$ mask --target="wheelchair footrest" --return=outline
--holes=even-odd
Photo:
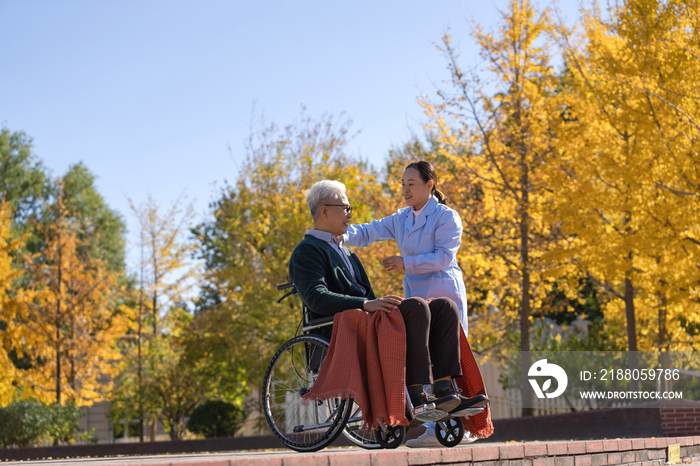
[[[481,407],[479,408],[467,408],[463,410],[455,412],[450,413],[450,416],[455,417],[462,417],[467,418],[484,412],[485,408]]]
[[[424,422],[436,422],[449,416],[449,413],[441,409],[434,408],[432,409],[423,410],[419,413],[417,408],[415,415],[415,419]]]

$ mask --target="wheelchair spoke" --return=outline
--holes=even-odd
[[[349,418],[345,428],[343,434],[349,441],[356,445],[366,449],[379,449],[384,447],[378,441],[376,432],[372,429],[368,430],[362,430],[363,422],[362,413],[358,404],[354,402],[354,408],[351,417]]]
[[[303,335],[293,339],[283,345],[272,360],[265,375],[262,394],[264,413],[275,435],[287,446],[299,451],[315,451],[331,443],[341,432],[350,413],[352,404],[337,398],[320,402],[312,400],[305,400],[301,397],[312,387],[327,351],[327,342],[315,336]]]

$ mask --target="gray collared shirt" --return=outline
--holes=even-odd
[[[352,264],[348,256],[341,248],[342,241],[339,241],[334,235],[329,232],[318,230],[306,230],[306,234],[326,242],[340,255],[350,272],[353,281],[357,283],[356,275]],[[367,291],[358,283],[363,292]]]

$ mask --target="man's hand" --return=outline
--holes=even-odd
[[[402,256],[389,256],[383,259],[382,263],[386,271],[399,270],[404,270],[404,262]]]
[[[369,300],[365,301],[363,308],[366,311],[372,313],[378,311],[390,312],[394,310],[398,310],[398,305],[402,302],[403,298],[394,295],[382,297],[374,300]]]

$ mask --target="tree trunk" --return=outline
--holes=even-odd
[[[638,362],[636,331],[636,323],[634,303],[634,288],[629,271],[625,280],[625,305],[628,339],[629,363],[629,368],[633,371],[639,369]],[[639,391],[639,380],[632,379],[630,382],[630,387],[632,391]]]
[[[661,352],[660,359],[661,368],[665,370],[671,369],[671,356],[669,350],[669,343],[667,325],[667,320],[666,295],[662,291],[658,291],[658,303],[659,307],[658,312],[658,324],[659,330],[658,343],[659,351]],[[672,380],[667,380],[664,376],[660,380],[660,391],[672,391]],[[662,287],[663,290],[663,283],[661,283]]]
[[[60,345],[60,320],[58,316],[58,312],[60,312],[60,303],[58,306],[57,317],[55,322],[56,328],[56,403],[60,405],[61,403],[61,368]]]
[[[56,402],[59,406],[61,403],[61,364],[60,349],[61,343],[60,339],[61,309],[62,264],[62,248],[59,240],[58,262],[57,275],[57,291],[56,295],[57,297],[55,321],[56,331]]]
[[[520,242],[522,273],[522,288],[520,318],[521,343],[520,348],[521,353],[522,395],[522,416],[531,416],[535,414],[532,406],[532,393],[527,377],[527,373],[531,364],[530,351],[529,319],[531,311],[530,290],[529,237],[529,219],[528,215],[529,205],[529,181],[525,150],[521,148],[521,183]]]
[[[522,406],[521,416],[534,416],[534,410],[532,407],[532,391],[527,377],[529,369],[532,363],[530,355],[529,321],[530,309],[530,301],[529,296],[530,280],[529,271],[523,270],[523,277],[522,302],[521,308],[520,319],[521,343],[520,347],[521,355],[521,369],[522,381],[521,385],[522,397]]]
[[[157,301],[158,279],[158,274],[157,247],[155,233],[152,233],[152,254],[153,272],[154,284],[152,305],[153,319],[153,333],[154,339],[157,335]]]
[[[142,344],[141,340],[142,336],[142,326],[144,287],[144,250],[143,225],[141,228],[141,278],[139,298],[138,326],[137,343],[138,375],[138,402],[139,424],[139,439],[140,443],[144,443],[144,424],[143,401],[142,359]]]
[[[61,345],[60,330],[61,318],[61,303],[62,265],[62,248],[59,238],[57,278],[57,297],[55,323],[56,331],[56,404],[61,405],[61,359],[60,355]],[[54,445],[57,446],[59,441],[57,436],[54,440]]]
[[[658,315],[658,325],[659,329],[658,342],[658,346],[660,351],[668,351],[668,341],[667,320],[666,297],[664,293],[658,291],[658,300],[659,304]]]

